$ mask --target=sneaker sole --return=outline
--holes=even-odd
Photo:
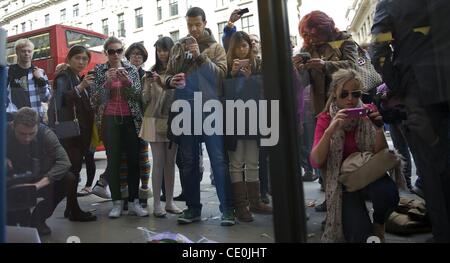
[[[150,215],[148,213],[144,215],[138,215],[136,212],[130,211],[128,213],[129,216],[147,217]]]
[[[108,215],[109,218],[112,219],[117,219],[121,217],[122,215],[122,214],[118,216],[112,216]]]
[[[178,224],[179,224],[183,225],[192,223],[197,222],[201,220],[201,219],[200,215],[199,217],[195,217],[191,219],[179,218],[177,220]]]
[[[234,221],[230,221],[226,220],[228,221],[222,221],[220,225],[223,226],[233,226],[237,223]]]

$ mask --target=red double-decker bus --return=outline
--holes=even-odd
[[[10,65],[16,63],[16,53],[14,47],[16,41],[23,38],[29,39],[35,45],[33,60],[33,64],[40,68],[44,69],[48,76],[51,82],[55,76],[55,68],[58,64],[66,62],[66,56],[69,50],[72,46],[77,44],[85,46],[91,51],[92,57],[90,63],[83,74],[91,69],[97,64],[105,63],[106,59],[105,55],[102,52],[104,42],[107,36],[96,32],[80,28],[62,25],[55,25],[31,31],[12,36],[8,38],[6,50],[7,60]]]

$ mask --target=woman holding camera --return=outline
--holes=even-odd
[[[108,180],[111,192],[111,196],[113,201],[113,207],[109,215],[110,218],[117,218],[121,217],[123,204],[120,182],[120,170],[122,155],[126,155],[128,174],[127,178],[128,188],[129,214],[140,216],[148,216],[148,212],[143,208],[139,202],[139,180],[140,176],[139,165],[139,140],[138,136],[141,127],[142,115],[140,100],[141,96],[141,86],[138,73],[135,67],[128,62],[123,60],[124,51],[123,44],[120,40],[114,37],[109,37],[104,44],[104,49],[108,59],[106,64],[97,65],[95,68],[95,81],[93,87],[92,101],[95,107],[98,121],[99,130],[106,148],[108,165]]]
[[[95,78],[91,75],[80,77],[81,73],[87,66],[91,58],[90,52],[84,46],[75,45],[69,51],[67,57],[68,67],[57,74],[54,83],[54,96],[49,107],[49,120],[50,126],[54,126],[61,122],[77,120],[79,127],[79,135],[74,137],[69,137],[60,140],[62,145],[66,151],[72,164],[71,168],[71,172],[75,175],[76,179],[74,183],[68,191],[67,205],[65,213],[65,217],[72,221],[92,221],[96,220],[96,216],[88,212],[83,212],[78,205],[77,196],[77,187],[82,167],[83,159],[89,151],[94,117],[94,113],[90,104],[90,95],[89,88]]]
[[[167,37],[162,37],[155,43],[156,53],[156,63],[143,79],[143,101],[145,109],[144,117],[140,137],[146,141],[150,142],[153,159],[152,184],[154,193],[153,214],[156,217],[164,217],[167,212],[175,214],[181,214],[182,212],[173,201],[174,182],[175,172],[175,158],[177,150],[177,144],[170,145],[169,139],[167,138],[168,126],[167,124],[171,105],[173,100],[174,91],[169,89],[164,89],[165,84],[161,81],[166,70],[171,50],[174,44],[171,38]],[[163,180],[164,177],[166,200],[165,210],[161,206],[161,202],[159,196]]]
[[[259,169],[258,165],[259,155],[259,136],[250,136],[250,133],[243,136],[226,136],[225,141],[225,145],[229,154],[229,167],[232,185],[232,190],[236,217],[241,221],[246,222],[254,221],[251,212],[265,214],[272,214],[272,208],[261,201],[260,192]],[[231,38],[230,45],[227,55],[228,67],[228,78],[225,82],[224,92],[226,100],[242,100],[246,101],[250,100],[257,101],[261,99],[262,82],[258,76],[261,72],[261,61],[255,57],[251,50],[252,43],[248,34],[244,32],[235,32]],[[250,116],[250,118],[255,118],[255,116]]]
[[[358,152],[367,152],[378,153],[388,147],[384,134],[382,117],[374,105],[364,105],[361,100],[362,93],[361,84],[358,73],[353,70],[340,70],[333,75],[330,87],[330,95],[324,110],[318,117],[315,134],[313,148],[310,158],[314,167],[323,169],[326,180],[327,215],[325,228],[322,240],[329,242],[365,242],[372,233],[384,241],[384,222],[397,205],[399,200],[399,192],[393,180],[387,174],[359,191],[348,192],[344,186],[338,181],[343,161],[353,153]],[[373,217],[374,221],[372,226],[365,205],[365,200],[372,200],[374,211]],[[369,112],[359,117],[350,117],[353,108],[365,108]]]

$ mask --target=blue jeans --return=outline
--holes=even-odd
[[[314,141],[314,136],[316,124],[315,118],[311,112],[308,111],[304,113],[304,120],[302,124],[303,126],[303,132],[300,136],[299,140],[300,144],[299,151],[300,149],[300,174],[301,172],[301,168],[305,169],[305,173],[314,173],[320,176],[320,169],[313,169],[309,159],[312,148]]]
[[[386,222],[385,221],[398,205],[399,199],[399,193],[396,184],[391,180],[389,176],[385,176],[369,185],[363,189],[355,192],[343,192],[343,203],[342,218],[344,235],[347,242],[356,242],[361,243],[366,242],[367,238],[372,235],[372,225],[365,203],[365,199],[372,201],[374,212],[373,216],[374,220],[374,223],[383,224]]]
[[[179,139],[179,149],[183,163],[181,176],[184,177],[184,183],[183,190],[187,205],[189,209],[193,209],[200,213],[202,208],[202,205],[200,201],[200,178],[201,176],[199,164],[199,158],[201,149],[200,144],[201,137],[197,136],[181,136]],[[214,136],[202,136],[202,138],[205,143],[210,159],[215,181],[215,186],[220,204],[219,208],[221,212],[233,210],[231,194],[231,183],[228,170],[224,148],[223,136],[212,135]]]
[[[404,176],[408,186],[408,188],[411,188],[411,184],[412,168],[411,156],[408,144],[405,137],[401,127],[399,125],[391,124],[393,125],[389,125],[389,128],[394,147],[405,159],[406,163],[406,165],[403,172],[404,172]],[[421,188],[421,183],[420,177],[419,177],[416,182],[416,187]],[[419,176],[418,167],[417,169],[417,176]]]

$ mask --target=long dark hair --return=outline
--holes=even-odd
[[[227,55],[227,60],[229,69],[231,70],[233,64],[233,60],[237,58],[235,50],[237,46],[241,44],[241,42],[246,41],[249,45],[249,53],[246,58],[250,60],[250,63],[253,63],[254,59],[254,57],[253,53],[251,49],[252,47],[251,40],[249,36],[246,32],[241,31],[237,31],[239,32],[234,33],[231,38],[229,47]]]
[[[152,71],[160,72],[164,70],[166,70],[165,69],[161,60],[159,59],[157,51],[158,48],[162,49],[162,50],[171,52],[171,50],[174,45],[174,44],[173,40],[169,37],[163,37],[159,39],[158,39],[154,45],[155,49],[155,53],[156,63],[152,68]]]

